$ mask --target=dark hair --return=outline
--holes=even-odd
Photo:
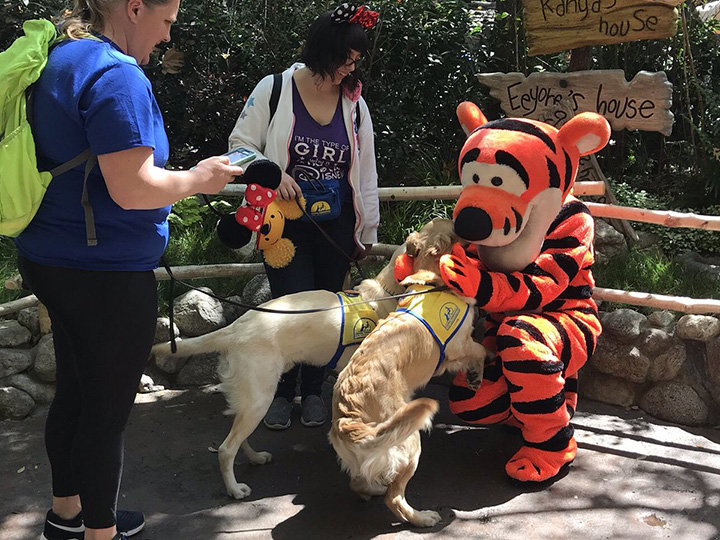
[[[332,77],[337,70],[344,65],[348,58],[352,49],[364,56],[367,52],[369,47],[369,41],[362,24],[348,22],[336,23],[331,20],[331,12],[327,12],[316,19],[310,27],[301,54],[301,60],[311,71],[323,77]],[[359,72],[357,68],[354,72],[345,77],[342,84],[352,91],[357,87]]]

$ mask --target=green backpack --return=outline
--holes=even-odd
[[[58,38],[55,26],[48,20],[29,20],[23,24],[24,35],[14,41],[8,49],[0,53],[0,235],[15,237],[21,233],[33,219],[52,178],[70,170],[82,163],[86,163],[82,202],[85,213],[87,240],[89,246],[97,244],[93,217],[87,194],[87,179],[97,160],[89,149],[72,159],[49,171],[38,171],[35,145],[28,117],[28,90],[38,79],[47,62],[50,47]]]

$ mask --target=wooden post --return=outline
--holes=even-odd
[[[591,68],[592,52],[592,48],[589,46],[571,50],[570,62],[568,71],[585,71]],[[611,186],[600,168],[595,155],[589,155],[589,165],[587,165],[592,171],[589,175],[591,180],[599,180],[603,182],[605,186],[605,192],[604,197],[609,204],[617,205],[618,203]],[[629,222],[621,220],[610,220],[611,225],[625,236],[628,246],[631,247],[639,241],[639,238]],[[580,176],[580,170],[577,175]]]

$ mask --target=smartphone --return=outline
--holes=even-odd
[[[256,158],[256,153],[249,149],[244,147],[238,147],[222,155],[229,157],[231,165],[235,166],[244,164],[251,161]]]

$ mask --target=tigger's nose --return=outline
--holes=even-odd
[[[492,232],[492,221],[488,213],[484,210],[474,207],[465,207],[455,217],[454,224],[454,228],[457,235],[461,238],[468,241],[475,242],[481,241],[489,237]]]

